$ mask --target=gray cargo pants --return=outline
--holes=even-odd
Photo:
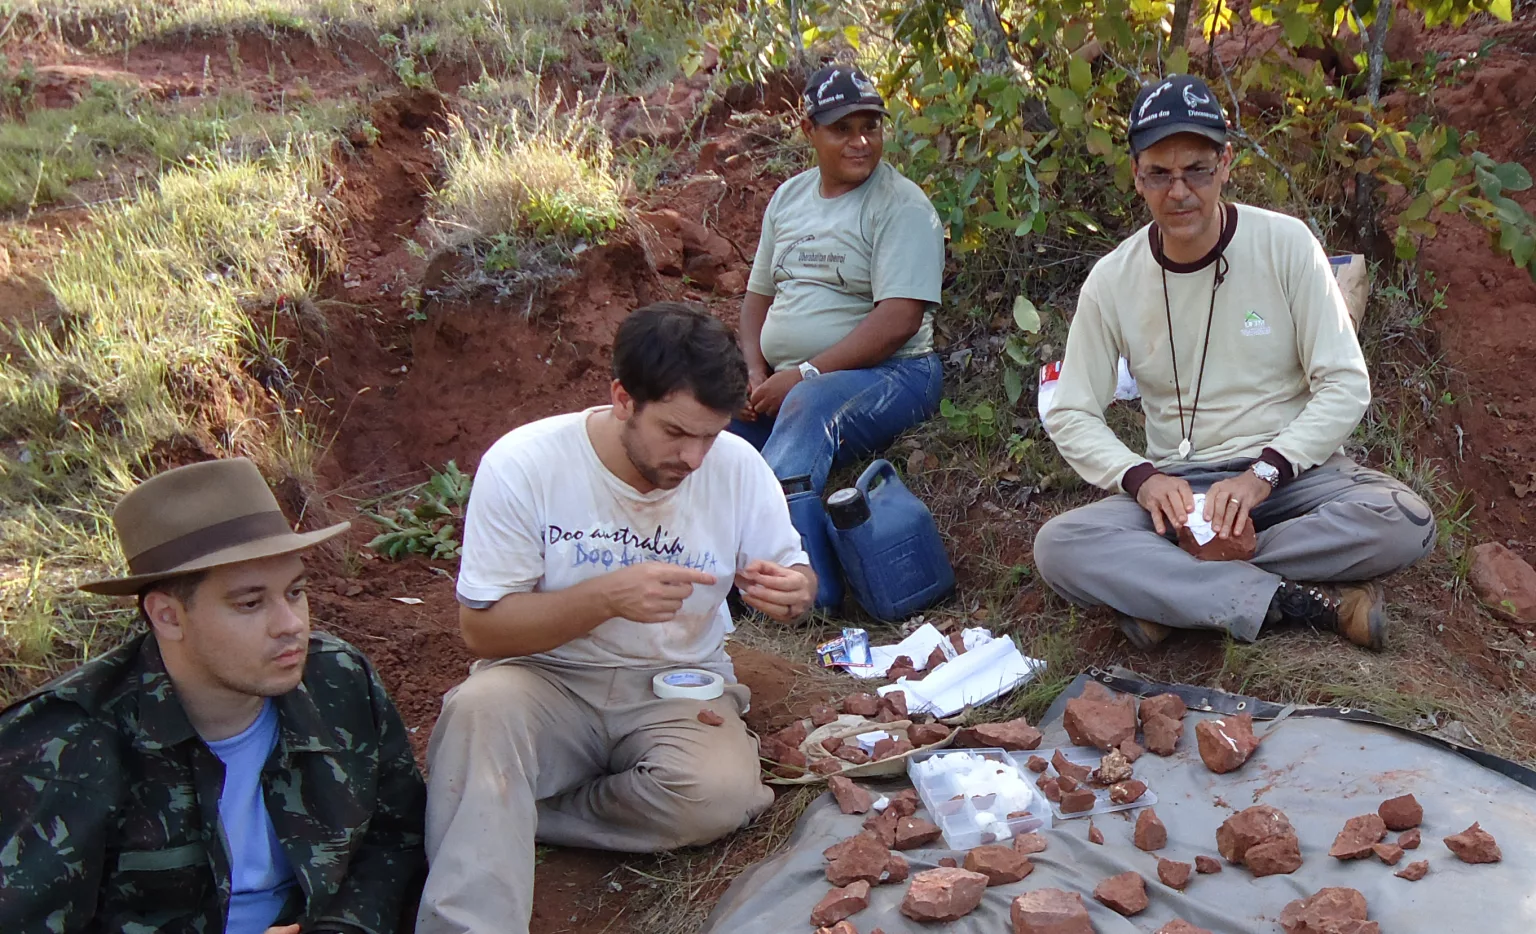
[[[1200,561],[1155,532],[1151,517],[1132,497],[1120,493],[1053,518],[1041,528],[1034,541],[1034,560],[1040,576],[1062,597],[1082,606],[1106,606],[1131,617],[1179,628],[1221,630],[1244,642],[1256,639],[1281,580],[1310,583],[1366,581],[1406,568],[1430,553],[1436,538],[1436,522],[1424,501],[1400,482],[1338,454],[1279,488],[1251,513],[1258,533],[1256,556],[1250,561]],[[1196,494],[1249,468],[1251,459],[1172,468],[1163,472],[1184,478]]]

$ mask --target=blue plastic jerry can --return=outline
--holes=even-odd
[[[882,459],[870,464],[853,487],[837,490],[826,499],[827,512],[832,526],[833,543],[849,589],[868,614],[888,623],[903,620],[947,597],[955,587],[955,576],[933,516],[926,506],[902,484],[892,464]]]

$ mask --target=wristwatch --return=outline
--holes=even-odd
[[[1252,464],[1251,470],[1254,475],[1265,482],[1273,489],[1278,486],[1280,479],[1280,472],[1274,465],[1259,459]]]
[[[822,374],[811,362],[807,361],[799,364],[798,368],[803,380],[808,380],[817,377]]]

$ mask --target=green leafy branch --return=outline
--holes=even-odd
[[[393,560],[398,560],[408,555],[417,554],[440,560],[457,559],[461,554],[461,541],[458,536],[472,487],[472,477],[460,471],[455,461],[449,461],[442,471],[434,473],[425,484],[398,494],[405,500],[389,514],[382,512],[363,512],[365,516],[384,529],[368,543],[368,547]]]

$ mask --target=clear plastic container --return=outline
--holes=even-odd
[[[1052,820],[1051,804],[1034,785],[1032,773],[1025,772],[1004,750],[993,748],[944,750],[911,756],[908,765],[908,774],[932,820],[939,826],[949,849],[965,850],[988,843],[1005,843],[1016,836],[1050,828]],[[956,767],[929,763],[947,759]],[[965,762],[968,767],[959,767],[959,761]]]
[[[1154,805],[1158,799],[1151,787],[1132,803],[1114,803],[1110,798],[1110,788],[1085,784],[1081,786],[1094,791],[1096,804],[1090,809],[1074,812],[1063,812],[1060,804],[1045,799],[1054,817],[1060,820],[1068,820],[1134,809]],[[1038,756],[1049,762],[1056,752],[1056,747],[1006,754],[1018,769],[1024,772],[1033,785],[1044,775],[1057,776],[1057,770],[1052,765],[1043,773],[1038,774],[1028,770],[1026,764],[1030,757]],[[1069,762],[1092,769],[1098,768],[1104,753],[1094,747],[1073,746],[1059,748],[1063,755]],[[1133,775],[1138,780],[1145,780]]]

